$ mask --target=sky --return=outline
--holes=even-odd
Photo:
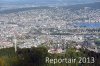
[[[100,1],[100,0],[0,0],[0,4],[28,4],[41,5],[67,5],[80,4],[88,3]]]

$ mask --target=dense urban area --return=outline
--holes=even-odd
[[[43,61],[44,59],[43,58],[47,56],[52,57],[59,57],[57,58],[64,57],[75,57],[75,58],[80,56],[84,57],[84,56],[88,57],[88,56],[96,58],[96,62],[95,64],[85,65],[92,66],[92,65],[94,66],[97,64],[100,57],[98,56],[100,52],[100,9],[94,9],[90,7],[84,7],[79,9],[75,9],[63,7],[32,7],[32,9],[29,8],[27,11],[24,7],[24,11],[23,11],[20,9],[11,10],[5,11],[4,12],[0,11],[0,52],[2,52],[2,54],[0,53],[0,62],[1,65],[0,66],[5,66],[5,64],[3,65],[4,62],[2,61],[3,55],[7,54],[8,58],[10,58],[9,57],[10,53],[12,57],[11,62],[15,62],[11,65],[9,59],[7,60],[8,65],[6,66],[19,66],[19,65],[24,66],[41,66],[42,63],[44,64],[44,62],[41,63],[37,63]],[[82,63],[78,65],[78,63],[72,63],[71,65],[69,64],[61,65],[64,66],[77,66],[81,65]],[[47,64],[42,66],[62,66],[58,64],[58,65]],[[15,65],[15,64],[19,63],[19,61],[23,64]],[[28,65],[22,62],[26,62],[30,64]],[[35,65],[35,62],[36,61],[37,64]],[[32,60],[34,59],[34,58],[35,56],[35,60]],[[12,60],[17,59],[14,61]],[[94,54],[96,54],[95,55],[91,55]],[[29,54],[24,54],[27,53]],[[33,64],[31,63],[34,62]],[[96,57],[94,56],[96,55]],[[17,58],[18,56],[18,60]],[[43,60],[41,60],[42,58]],[[83,64],[85,66],[84,63]],[[6,51],[7,50],[9,51]],[[42,55],[39,55],[40,54]],[[71,55],[72,54],[74,55]],[[38,58],[39,57],[41,58]],[[22,59],[19,59],[20,58]],[[38,59],[40,60],[37,60]],[[41,65],[38,65],[39,64]]]

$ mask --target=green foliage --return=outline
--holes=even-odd
[[[23,49],[19,49],[17,52],[19,58],[22,65],[20,66],[38,66],[39,65],[40,66],[45,64],[45,57],[48,55],[47,50],[46,48],[42,47],[36,48],[34,47],[30,49],[25,48]]]
[[[0,66],[83,66],[81,65],[86,66],[100,66],[100,55],[99,53],[91,52],[86,50],[80,49],[80,52],[76,52],[76,49],[74,48],[70,48],[66,50],[66,53],[52,54],[48,53],[47,48],[46,48],[42,46],[43,47],[39,47],[35,48],[36,47],[30,48],[18,49],[18,50],[15,54],[14,49],[15,48],[11,48],[1,49],[0,52]],[[76,58],[77,60],[77,62],[75,63],[69,63],[71,64],[67,63],[58,63],[54,64],[50,63],[45,63],[46,57],[53,58],[59,58],[57,59],[62,58]],[[78,62],[79,58],[77,57],[94,57],[95,59],[95,63],[91,64],[83,63],[85,64],[79,64]]]
[[[0,66],[36,66],[40,65],[38,66],[46,64],[45,63],[45,58],[48,54],[47,49],[43,47],[37,47],[39,48],[32,47],[34,48],[27,49],[29,48],[19,49],[18,50],[15,54],[14,49],[14,48],[1,49],[0,52]]]
[[[95,41],[94,41],[98,47],[99,45],[100,47],[100,39],[95,39]]]
[[[14,48],[8,48],[4,49],[1,49],[0,52],[0,66],[16,66],[19,60],[18,61],[17,56],[14,50]]]

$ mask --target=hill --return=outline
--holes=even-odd
[[[93,9],[100,9],[100,2],[96,2],[94,3],[82,4],[74,5],[66,7],[66,8],[77,9],[81,9],[85,7],[89,7]],[[65,7],[65,6],[64,5],[64,7]]]
[[[73,10],[79,9],[83,9],[85,7],[89,7],[93,9],[100,9],[99,5],[100,7],[100,2],[94,2],[96,3],[83,4],[74,5],[68,6],[61,6],[57,8],[62,8],[66,9],[70,8],[68,9],[75,9]],[[51,8],[51,9],[56,7],[43,6],[39,6],[41,7],[28,7],[20,8],[12,9],[4,10],[0,11],[0,14],[5,14],[17,12],[30,10],[37,9],[46,9]]]

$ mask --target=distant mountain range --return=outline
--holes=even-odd
[[[94,3],[82,4],[75,5],[67,6],[68,7],[64,6],[62,7],[66,8],[77,9],[81,9],[85,7],[89,7],[93,9],[100,9],[100,2],[96,2]]]
[[[83,4],[74,5],[68,6],[61,6],[58,8],[64,8],[77,9],[81,9],[85,7],[90,7],[92,9],[100,9],[100,2],[94,2],[96,3]],[[38,7],[27,7],[21,8],[11,9],[0,11],[0,14],[10,13],[14,12],[25,11],[35,9],[44,9],[48,8],[46,9],[50,8],[54,8],[55,7],[44,6],[40,6]]]

